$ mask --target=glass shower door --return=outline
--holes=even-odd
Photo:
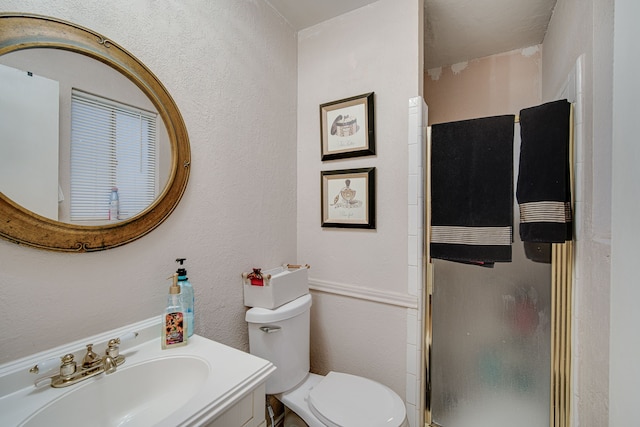
[[[492,426],[545,427],[549,425],[550,396],[550,264],[533,263],[525,258],[521,243],[516,242],[514,249],[514,264],[498,264],[491,269],[434,260],[434,276],[432,320],[433,324],[431,358],[431,409],[433,424],[445,427],[475,427]]]
[[[430,404],[432,425],[445,427],[548,427],[550,421],[552,288],[551,283],[552,271],[550,247],[527,247],[536,253],[535,262],[528,258],[518,232],[519,209],[514,205],[514,238],[511,263],[496,263],[493,269],[434,259],[431,307],[431,343],[429,367],[430,387],[428,399]],[[514,146],[514,183],[517,176],[520,140],[520,125],[516,124]]]

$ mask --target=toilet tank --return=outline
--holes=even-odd
[[[248,310],[245,318],[248,323],[250,353],[273,363],[277,369],[269,378],[266,383],[266,394],[276,394],[284,392],[293,388],[305,379],[309,371],[309,346],[311,294],[306,294],[275,309],[270,309],[255,307]]]

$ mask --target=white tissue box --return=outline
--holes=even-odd
[[[308,269],[305,265],[297,269],[289,269],[284,266],[260,272],[264,278],[264,286],[251,285],[251,281],[243,274],[244,305],[250,307],[257,307],[273,309],[294,300],[303,295],[309,293],[308,280]]]

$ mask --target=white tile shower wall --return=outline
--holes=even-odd
[[[574,239],[576,243],[574,247],[574,259],[572,325],[572,348],[579,349],[577,323],[581,316],[579,300],[580,287],[576,285],[583,280],[584,272],[587,271],[585,263],[587,262],[582,255],[582,251],[584,243],[584,233],[582,225],[584,221],[586,208],[584,196],[585,172],[584,121],[584,61],[584,54],[579,56],[571,73],[575,77],[569,81],[573,84],[574,99],[569,99],[574,105],[574,189]],[[571,405],[577,407],[575,400],[580,399],[576,392],[580,390],[578,382],[578,369],[579,363],[578,356],[575,351],[572,362],[572,390],[574,390]],[[573,411],[571,423],[579,426],[578,411]]]
[[[584,133],[583,128],[584,124],[583,111],[584,94],[583,81],[583,67],[584,57],[582,54],[577,60],[574,68],[571,74],[575,76],[573,80],[573,90],[575,94],[575,99],[570,100],[574,103],[574,161],[575,168],[574,175],[574,197],[575,207],[574,205],[575,241],[583,240],[582,220],[584,216],[584,184],[585,176],[584,172],[585,168],[584,143],[583,138]]]
[[[407,285],[408,293],[418,298],[418,309],[407,308],[407,361],[406,398],[407,416],[411,426],[416,427],[423,424],[423,411],[419,403],[424,401],[421,383],[423,367],[421,361],[423,360],[422,313],[424,266],[424,202],[425,198],[424,177],[424,162],[427,115],[427,107],[422,97],[414,97],[409,100],[408,133],[408,270],[408,281]]]

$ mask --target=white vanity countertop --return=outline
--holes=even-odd
[[[156,318],[104,334],[64,346],[7,364],[0,367],[0,426],[18,426],[40,409],[68,393],[76,392],[96,381],[109,381],[109,376],[102,374],[65,388],[54,388],[47,386],[36,388],[33,382],[38,378],[57,374],[56,369],[43,375],[35,375],[28,372],[30,367],[51,357],[60,357],[67,353],[74,352],[77,361],[81,361],[87,343],[100,343],[93,346],[95,352],[102,355],[107,340],[132,331],[141,331],[137,339],[120,345],[120,353],[127,359],[112,375],[126,375],[126,370],[149,361],[168,358],[187,356],[205,361],[209,368],[209,375],[197,393],[176,411],[155,426],[198,426],[213,420],[266,380],[275,369],[272,363],[247,353],[193,334],[186,346],[162,350],[159,337],[160,319]],[[179,369],[169,372],[157,372],[166,379],[166,387],[172,388],[172,378],[180,375]],[[79,425],[86,425],[86,420],[77,420]]]

